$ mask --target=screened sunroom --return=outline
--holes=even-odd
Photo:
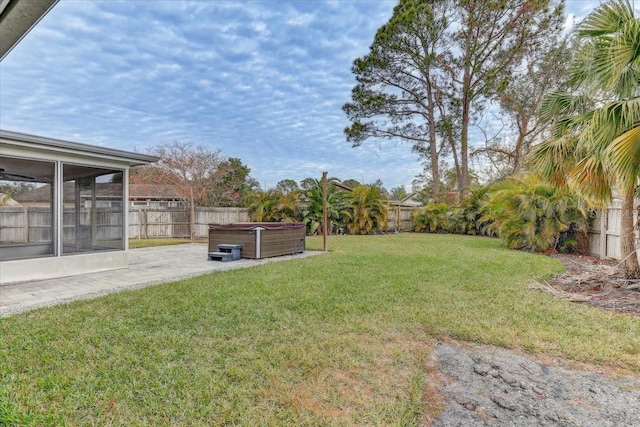
[[[142,154],[0,130],[0,284],[42,279],[128,267],[127,217],[128,173],[130,167],[158,161],[156,157]]]

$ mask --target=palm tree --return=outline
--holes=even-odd
[[[301,205],[301,194],[299,190],[293,190],[285,193],[277,190],[280,195],[276,207],[280,222],[296,222],[302,220]]]
[[[352,234],[367,234],[379,231],[387,225],[388,208],[386,198],[381,192],[379,187],[361,185],[354,188],[351,194],[351,205],[346,209],[347,223],[347,229]]]
[[[622,190],[621,248],[625,261],[625,273],[627,278],[640,278],[640,267],[635,251],[635,238],[633,216],[634,190],[640,171],[640,20],[634,16],[634,11],[628,0],[612,0],[596,9],[579,25],[577,34],[581,43],[571,67],[571,81],[574,92],[570,94],[550,94],[540,108],[542,118],[555,121],[550,139],[534,148],[531,158],[533,167],[545,177],[575,190],[596,204],[602,204],[611,199],[613,186]]]
[[[261,222],[280,221],[277,212],[277,207],[279,200],[279,194],[273,190],[267,191],[260,191],[253,194],[249,203],[249,211],[252,221]]]
[[[268,189],[270,190],[257,192],[253,193],[248,206],[251,219],[257,222],[293,222],[300,221],[302,217],[301,208],[301,195],[299,191],[293,191],[286,193],[276,189]]]
[[[323,210],[322,184],[320,180],[315,179],[311,179],[306,183],[309,187],[304,194],[305,207],[303,211],[303,215],[304,221],[310,234],[321,233]],[[328,232],[330,233],[337,227],[341,227],[343,216],[343,212],[347,205],[347,193],[329,182],[326,198],[327,206]]]
[[[480,222],[488,224],[487,231],[502,238],[507,247],[537,251],[557,250],[571,237],[575,242],[574,249],[578,249],[578,235],[586,236],[588,225],[587,220],[588,216],[579,199],[569,191],[539,180],[534,174],[525,176],[515,177],[493,184],[488,190],[480,205],[481,217]]]
[[[431,202],[422,208],[415,211],[412,215],[412,223],[414,231],[419,232],[425,232],[434,233],[438,232],[445,233],[451,231],[451,220],[450,215],[452,211],[451,207],[445,203],[437,203]]]

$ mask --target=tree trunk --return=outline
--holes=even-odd
[[[433,105],[428,108],[430,109],[429,114],[431,122],[429,125],[429,139],[431,163],[432,177],[432,195],[434,200],[439,200],[440,196],[439,162],[438,161],[439,159],[437,145],[437,139],[435,129],[435,118],[433,112]]]
[[[468,140],[470,116],[470,111],[472,98],[471,93],[471,87],[472,71],[470,63],[470,59],[472,55],[471,48],[471,32],[468,31],[466,37],[465,59],[464,74],[462,85],[462,105],[461,123],[460,146],[461,175],[458,188],[460,200],[463,200],[468,191]]]
[[[625,190],[621,213],[621,226],[620,235],[621,253],[624,260],[625,277],[628,279],[636,279],[640,278],[640,267],[636,250],[636,243],[633,213],[634,215],[634,205],[635,193],[633,188]]]
[[[451,149],[451,154],[453,158],[458,188],[461,181],[461,169],[459,159],[457,142],[454,136],[453,129],[453,125],[449,126],[445,126],[442,134],[442,138],[444,138],[441,148],[437,152],[439,158],[441,150],[443,150],[445,143],[449,145]],[[441,101],[436,103],[440,113],[440,117],[445,118],[446,121],[451,119],[447,117],[447,113],[445,108]]]
[[[432,196],[435,201],[438,201],[440,198],[440,185],[438,155],[438,151],[435,143],[430,143],[431,168],[432,170]]]
[[[460,201],[464,198],[468,191],[468,132],[470,116],[469,115],[470,101],[467,95],[468,88],[463,88],[464,94],[463,93],[462,108],[461,131],[460,150],[461,170],[461,174],[458,188],[460,196]]]
[[[524,154],[524,150],[525,140],[528,128],[529,120],[527,117],[521,117],[521,120],[518,124],[518,130],[519,130],[515,148],[514,153],[514,161],[512,173],[514,175],[518,173],[522,165],[522,161]]]
[[[422,70],[423,81],[427,94],[427,101],[426,105],[429,130],[429,147],[432,176],[432,196],[435,201],[439,200],[440,196],[439,159],[435,112],[438,107],[434,94],[434,90],[438,91],[437,87],[434,89],[434,82],[431,73],[431,61],[425,59],[435,52],[435,45],[422,37],[420,39],[422,45],[426,69]]]

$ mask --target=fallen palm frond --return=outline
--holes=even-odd
[[[529,287],[533,289],[537,289],[551,294],[556,297],[560,298],[565,299],[572,302],[584,302],[588,301],[593,297],[586,295],[566,292],[555,288],[547,282],[542,283],[536,282],[529,283]]]
[[[566,299],[573,302],[584,302],[588,301],[594,297],[602,297],[611,293],[615,288],[619,288],[627,290],[640,289],[640,281],[626,279],[620,269],[620,264],[615,266],[597,263],[585,264],[583,260],[563,259],[567,272],[555,276],[550,280],[543,283],[531,283],[530,288],[537,289],[551,294],[559,298]],[[569,292],[565,289],[577,290],[580,292]]]
[[[627,284],[625,287],[626,290],[640,290],[640,280],[626,280]]]

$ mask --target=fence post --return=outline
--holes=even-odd
[[[323,230],[323,251],[326,252],[327,250],[327,223],[328,225],[327,216],[327,172],[323,172],[322,179],[322,194],[323,216],[323,226],[322,224]]]
[[[605,259],[607,252],[607,232],[608,212],[608,208],[604,206],[601,210],[600,233],[600,245],[599,254],[601,259]]]
[[[29,218],[30,214],[28,206],[26,209],[25,207],[26,212],[25,227],[25,237],[24,241],[28,243],[29,243],[29,229],[30,223]]]
[[[140,218],[143,219],[144,225],[143,223],[144,235],[144,239],[148,239],[148,223],[147,210],[146,208],[141,212],[145,212],[144,213],[143,217]]]

